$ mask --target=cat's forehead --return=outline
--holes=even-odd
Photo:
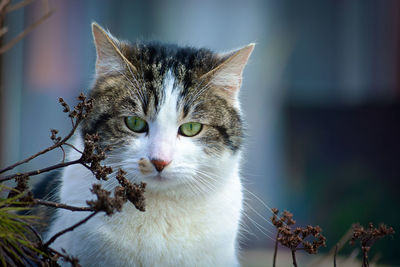
[[[201,101],[204,95],[195,93],[206,87],[207,83],[199,78],[214,68],[220,61],[214,53],[206,49],[184,48],[173,45],[163,45],[156,43],[151,45],[135,44],[137,45],[122,46],[122,51],[126,57],[136,69],[126,68],[123,72],[111,73],[103,79],[100,79],[98,87],[104,87],[104,83],[109,87],[100,94],[111,94],[115,100],[115,103],[122,101],[122,107],[134,108],[134,111],[145,117],[153,120],[156,118],[164,104],[171,106],[173,101],[177,111],[181,111],[181,116],[186,117],[197,102]],[[130,98],[130,102],[125,100]],[[173,98],[169,96],[173,94]]]
[[[221,63],[221,58],[210,50],[202,48],[198,49],[190,47],[183,47],[173,44],[163,44],[155,42],[147,43],[148,44],[139,43],[132,45],[122,45],[122,52],[126,57],[138,70],[146,80],[155,80],[159,79],[161,81],[170,70],[177,80],[181,82],[188,82],[199,77],[212,69],[217,65]]]

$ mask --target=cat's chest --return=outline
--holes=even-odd
[[[164,200],[153,201],[149,199],[145,212],[139,212],[128,202],[123,211],[115,216],[109,218],[104,216],[98,224],[104,224],[100,228],[103,234],[106,238],[113,239],[118,235],[124,239],[129,240],[130,244],[134,239],[143,246],[147,243],[151,246],[155,243],[160,245],[163,243],[178,243],[181,241],[198,241],[207,235],[211,225],[215,226],[222,222],[218,215],[213,213],[209,204],[205,203],[198,205],[189,202],[183,203],[171,202]]]
[[[57,246],[70,249],[72,253],[81,259],[83,266],[94,266],[93,259],[95,254],[96,266],[235,266],[235,243],[241,211],[242,194],[239,178],[235,176],[222,189],[204,197],[190,197],[170,199],[168,197],[162,198],[155,198],[150,195],[145,195],[146,201],[146,212],[139,212],[130,202],[126,203],[122,211],[110,217],[100,213],[75,231],[71,232],[65,239],[61,239]],[[52,231],[64,229],[64,224],[70,219],[71,215],[67,216],[60,215]],[[75,190],[63,195],[70,197],[63,200],[66,204],[82,198]],[[73,217],[74,221],[80,219]]]
[[[130,259],[134,259],[140,262],[163,262],[170,259],[174,262],[188,262],[195,259],[199,260],[206,254],[210,255],[225,253],[228,244],[233,244],[238,225],[235,217],[239,215],[238,210],[234,216],[231,212],[213,209],[203,203],[199,203],[191,207],[183,205],[178,206],[171,203],[153,203],[149,201],[146,212],[140,212],[128,206],[118,215],[111,217],[100,217],[90,228],[91,236],[95,236],[97,241],[93,240],[92,248],[97,247],[96,255],[107,255],[107,259],[113,257],[109,248],[120,256],[125,255]],[[154,264],[144,264],[144,266],[151,266]],[[225,251],[218,253],[219,249]]]
[[[137,240],[143,245],[146,243],[153,244],[198,242],[205,238],[210,238],[210,231],[216,236],[225,231],[220,230],[236,226],[237,217],[240,216],[240,197],[236,196],[237,205],[222,203],[218,197],[211,198],[197,199],[192,201],[187,199],[181,201],[164,199],[153,199],[147,196],[146,203],[146,212],[141,212],[135,209],[131,203],[127,203],[122,212],[111,217],[103,216],[99,223],[104,225],[100,228],[105,236],[111,239],[115,238],[116,234],[130,242]]]

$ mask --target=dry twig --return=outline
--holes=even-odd
[[[290,249],[292,255],[293,265],[297,267],[296,251],[300,250],[304,250],[310,254],[316,254],[319,247],[326,246],[326,238],[321,234],[322,230],[319,226],[313,226],[309,225],[303,228],[299,227],[292,229],[292,227],[296,222],[293,218],[293,214],[285,210],[279,218],[278,216],[279,210],[275,208],[272,209],[273,215],[271,219],[272,224],[277,228],[277,235],[274,254],[275,256],[277,252],[278,243]],[[276,264],[276,258],[274,255],[273,264],[274,267]],[[315,239],[312,242],[306,241],[311,238]]]
[[[24,38],[24,37],[35,29],[51,16],[53,14],[54,10],[48,10],[48,2],[45,6],[47,10],[46,11],[44,15],[42,16],[36,21],[31,24],[27,27],[20,33],[10,41],[6,44],[0,47],[0,54],[4,53],[10,49],[16,44]],[[2,23],[4,20],[5,14],[21,8],[29,4],[34,1],[25,0],[14,5],[10,6],[11,0],[3,0],[0,4],[0,19]],[[2,29],[3,25],[0,25],[1,31],[7,30],[7,28],[3,28]],[[1,36],[5,33],[1,34],[0,35]]]
[[[395,234],[393,227],[389,227],[384,224],[380,224],[376,229],[373,224],[369,223],[367,228],[365,228],[359,224],[353,224],[353,234],[350,242],[353,246],[358,239],[360,241],[363,257],[362,267],[368,267],[369,265],[368,253],[373,245],[377,240],[381,239],[386,236]]]

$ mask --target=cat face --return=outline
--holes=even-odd
[[[99,133],[102,146],[112,146],[112,151],[108,154],[106,163],[115,169],[122,168],[128,173],[127,177],[135,182],[147,182],[147,191],[163,191],[186,187],[198,193],[215,188],[222,178],[227,177],[234,165],[242,144],[243,131],[237,95],[241,82],[243,68],[254,46],[250,45],[237,51],[221,55],[205,49],[181,48],[177,46],[154,43],[128,45],[117,40],[94,23],[93,30],[97,51],[96,80],[89,96],[94,99],[94,110],[85,121],[82,128],[83,133]]]

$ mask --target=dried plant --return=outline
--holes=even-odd
[[[57,262],[60,258],[74,266],[79,266],[78,259],[69,256],[67,252],[54,250],[51,245],[57,238],[83,224],[100,212],[104,212],[110,216],[121,210],[124,204],[129,200],[140,212],[145,210],[144,194],[145,186],[144,182],[138,185],[130,183],[125,177],[126,173],[122,170],[118,171],[117,179],[120,185],[115,190],[113,197],[110,191],[102,189],[100,185],[93,185],[92,192],[98,198],[94,200],[87,200],[87,207],[78,207],[37,198],[33,195],[28,186],[29,179],[40,174],[76,164],[81,164],[92,172],[98,180],[107,180],[109,175],[113,172],[112,168],[101,164],[106,157],[106,153],[110,148],[100,148],[98,135],[86,135],[84,139],[84,150],[80,151],[68,142],[87,115],[92,109],[92,100],[87,98],[83,93],[78,96],[78,104],[72,108],[61,98],[58,100],[71,121],[72,129],[64,138],[58,136],[58,130],[50,129],[52,145],[25,159],[0,170],[0,192],[3,196],[6,191],[7,198],[0,198],[0,260],[3,266],[58,266]],[[48,241],[44,242],[39,234],[35,229],[33,225],[37,224],[34,217],[24,214],[18,214],[37,205],[41,205],[77,211],[92,212],[86,218],[50,237]],[[14,4],[12,0],[0,0],[0,56],[11,48],[42,23],[54,12],[49,9],[48,0],[42,0],[45,11],[43,16],[29,26],[5,45],[1,44],[1,39],[9,30],[4,24],[6,14],[26,6],[37,0],[24,0]],[[58,148],[62,150],[63,158],[61,162],[51,166],[36,170],[20,173],[4,174],[11,171],[16,167]],[[73,148],[82,155],[79,159],[66,162],[65,147]],[[7,188],[1,183],[12,180],[16,182],[15,188]]]
[[[292,255],[293,265],[297,267],[296,255],[296,251],[300,250],[304,250],[310,254],[314,254],[318,253],[318,248],[326,246],[326,238],[321,234],[322,230],[319,226],[294,227],[296,222],[293,218],[293,214],[285,210],[279,217],[279,210],[275,208],[271,209],[273,215],[271,218],[271,222],[277,229],[277,233],[275,241],[275,246],[273,260],[273,266],[276,266],[278,243],[290,249]],[[362,253],[362,267],[369,267],[368,253],[375,242],[384,237],[395,233],[393,228],[382,224],[375,228],[373,224],[369,223],[368,227],[365,228],[359,224],[355,224],[335,246],[331,253],[317,261],[319,263],[327,261],[327,257],[333,257],[333,265],[337,267],[337,253],[350,238],[350,244],[354,245],[358,241],[360,242]],[[320,266],[315,261],[313,266]]]
[[[326,238],[321,234],[322,230],[319,226],[313,226],[309,225],[303,228],[301,227],[297,227],[293,228],[292,226],[296,224],[296,222],[293,218],[293,214],[287,211],[283,212],[280,217],[278,216],[279,210],[275,208],[272,209],[273,215],[271,219],[272,224],[277,228],[277,234],[275,242],[275,248],[273,262],[273,266],[276,266],[276,259],[277,255],[278,243],[290,249],[292,255],[293,265],[297,267],[296,255],[296,251],[300,250],[304,250],[310,254],[315,254],[318,252],[318,248],[322,246],[325,247],[326,245]],[[313,239],[311,243],[311,239]]]
[[[376,229],[373,224],[369,222],[368,227],[365,228],[359,224],[353,224],[353,234],[351,238],[350,242],[353,246],[358,239],[361,245],[362,255],[363,253],[362,267],[368,267],[369,265],[368,253],[373,245],[377,240],[381,239],[386,236],[395,234],[393,227],[389,227],[384,224],[380,224]]]
[[[50,137],[53,145],[25,159],[0,170],[0,174],[8,172],[20,165],[26,163],[35,158],[57,148],[61,149],[63,156],[62,162],[42,169],[20,173],[10,174],[0,177],[0,182],[15,180],[16,186],[7,190],[2,183],[0,189],[8,191],[7,197],[0,199],[0,252],[0,260],[4,266],[9,265],[18,265],[33,266],[37,265],[46,266],[58,266],[57,262],[60,258],[74,266],[79,266],[78,259],[71,257],[64,251],[59,252],[51,248],[51,244],[59,237],[85,223],[100,212],[105,212],[109,216],[122,210],[123,205],[129,200],[138,210],[145,211],[145,204],[144,193],[146,184],[142,183],[138,185],[132,183],[125,177],[126,173],[119,168],[116,178],[120,185],[115,188],[114,194],[102,188],[100,184],[93,184],[91,192],[96,196],[97,200],[87,200],[87,207],[78,207],[36,198],[29,189],[28,182],[31,177],[57,169],[76,164],[81,164],[93,173],[98,180],[109,180],[108,176],[113,172],[112,168],[101,164],[110,148],[101,148],[99,144],[100,138],[97,134],[85,135],[83,152],[79,150],[68,142],[76,130],[81,121],[85,119],[87,115],[92,109],[92,101],[82,93],[78,97],[78,104],[72,108],[61,98],[59,100],[64,112],[68,114],[72,125],[71,131],[63,138],[58,135],[58,130],[52,128]],[[48,241],[44,242],[39,234],[34,228],[34,217],[15,213],[26,210],[36,205],[42,205],[74,211],[81,211],[92,212],[86,218],[50,237]],[[80,158],[72,161],[65,161],[65,149],[67,145],[81,154]]]

